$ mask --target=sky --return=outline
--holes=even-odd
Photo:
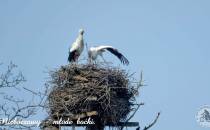
[[[140,96],[136,99],[140,102],[146,103],[136,114],[132,121],[139,121],[141,126],[149,124],[155,117],[157,112],[161,111],[160,117],[156,125],[151,128],[151,130],[184,130],[188,129],[193,130],[203,130],[210,129],[201,127],[196,121],[195,116],[199,109],[204,105],[210,105],[210,85],[209,81],[210,73],[210,23],[210,0],[204,0],[134,0],[130,1],[126,0],[100,0],[33,0],[0,0],[0,61],[7,65],[11,61],[18,65],[20,69],[26,77],[27,81],[23,86],[36,90],[43,88],[44,84],[49,76],[46,72],[67,64],[68,50],[70,46],[77,36],[80,28],[85,30],[84,38],[88,46],[101,45],[111,45],[117,48],[130,60],[130,66],[122,66],[116,58],[108,54],[105,55],[107,60],[113,62],[116,66],[120,65],[124,69],[130,72],[136,72],[135,78],[138,79],[142,69],[145,82],[147,85],[140,90]],[[84,51],[83,57],[87,54]],[[44,119],[43,115],[39,117]]]

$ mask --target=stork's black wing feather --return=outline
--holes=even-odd
[[[75,58],[76,50],[75,50],[71,52],[69,52],[68,61],[70,62],[74,61],[75,63],[76,59]]]
[[[123,64],[128,65],[129,63],[129,61],[116,49],[109,47],[111,48],[106,48],[107,50],[113,54],[118,57]]]

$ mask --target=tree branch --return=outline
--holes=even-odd
[[[160,115],[160,113],[159,111],[155,119],[152,123],[147,126],[145,126],[143,130],[147,130],[153,126],[157,121]]]

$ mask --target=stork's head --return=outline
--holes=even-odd
[[[79,32],[82,36],[84,33],[84,29],[80,29]]]

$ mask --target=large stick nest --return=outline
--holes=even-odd
[[[103,123],[113,123],[115,124],[121,121],[125,121],[129,113],[132,109],[132,107],[135,101],[134,93],[136,90],[132,85],[129,80],[129,76],[127,72],[121,69],[113,67],[102,66],[96,65],[84,65],[72,64],[70,65],[63,66],[59,69],[50,73],[52,78],[49,83],[52,88],[51,92],[49,93],[48,100],[49,114],[51,118],[55,120],[62,118],[62,119],[69,118],[75,120],[78,118],[85,118],[88,116],[98,119]]]

